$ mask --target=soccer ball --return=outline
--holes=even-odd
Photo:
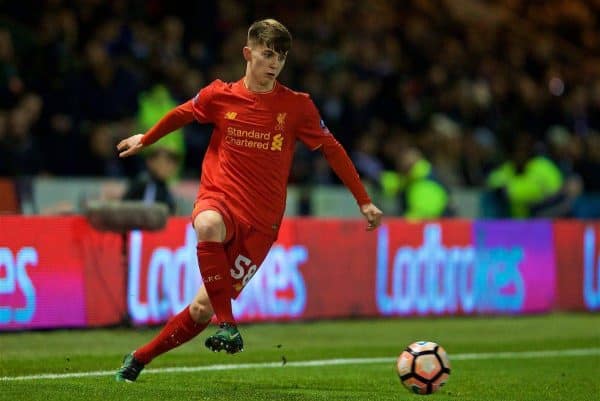
[[[418,341],[408,346],[399,356],[397,362],[397,373],[402,383],[408,390],[418,394],[430,394],[437,391],[445,384],[449,377],[450,373],[450,363],[446,351],[439,345],[433,342],[427,341]]]

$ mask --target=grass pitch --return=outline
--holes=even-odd
[[[213,331],[214,327],[189,343],[156,359],[141,375],[136,383],[115,383],[113,377],[123,355],[151,338],[158,329],[73,330],[19,333],[0,333],[0,400],[162,400],[412,400],[420,399],[401,386],[394,369],[395,358],[405,346],[417,340],[431,340],[445,346],[452,363],[452,373],[447,385],[437,393],[426,398],[434,400],[552,400],[587,401],[600,400],[600,314],[555,314],[529,317],[399,319],[248,325],[241,327],[247,350],[235,356],[211,353],[203,347],[203,339]]]

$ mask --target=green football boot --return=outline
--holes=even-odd
[[[223,350],[230,354],[234,354],[243,350],[243,341],[240,333],[235,325],[227,323],[221,323],[219,326],[219,330],[213,335],[207,338],[205,342],[206,347],[214,352],[217,352]]]
[[[143,370],[145,365],[134,358],[133,352],[124,356],[122,367],[116,372],[115,377],[116,381],[123,382],[134,382],[137,378],[142,370]]]

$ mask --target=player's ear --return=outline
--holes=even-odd
[[[251,51],[250,47],[246,46],[244,46],[243,50],[243,54],[245,61],[250,62],[251,60]]]

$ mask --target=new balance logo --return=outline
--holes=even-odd
[[[235,120],[237,115],[237,113],[232,111],[228,111],[230,112],[226,112],[224,118],[227,120]]]

